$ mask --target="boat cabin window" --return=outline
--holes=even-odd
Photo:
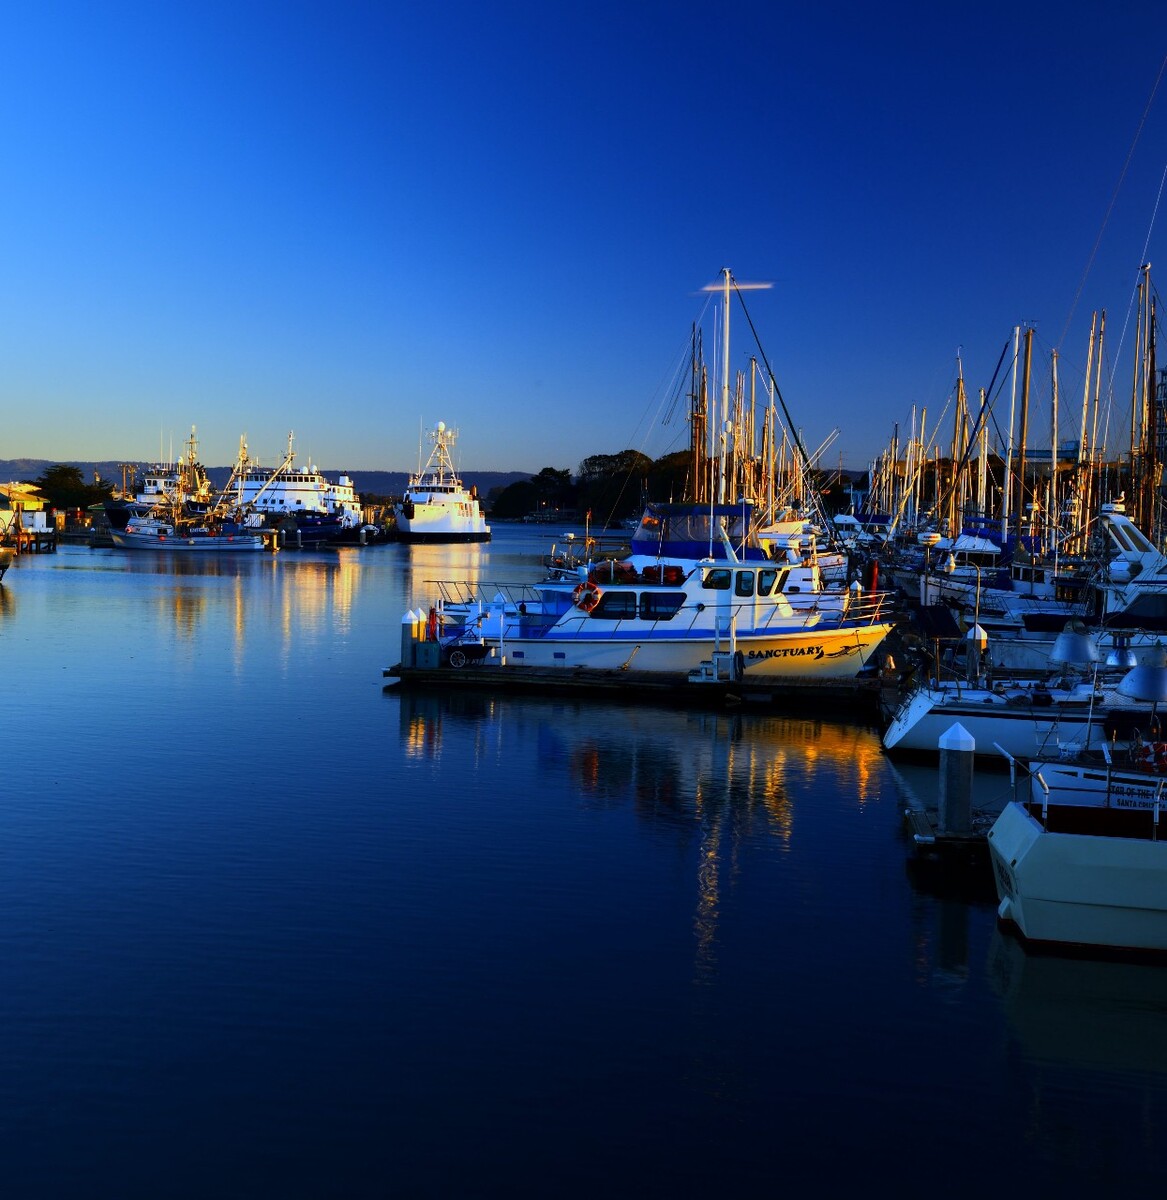
[[[715,568],[706,571],[702,583],[703,588],[715,590],[729,590],[731,582],[731,571],[724,568]]]
[[[641,594],[639,616],[645,620],[669,620],[683,607],[686,595],[682,592],[646,592]]]
[[[757,573],[757,592],[759,596],[764,597],[769,596],[773,590],[777,577],[777,570],[773,568],[762,568]]]
[[[755,575],[753,571],[736,571],[735,588],[735,595],[739,597],[753,597],[755,588]]]
[[[615,620],[633,618],[637,615],[637,597],[634,591],[617,591],[613,590],[602,594],[598,603],[591,611],[592,616]]]

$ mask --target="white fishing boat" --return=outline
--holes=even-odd
[[[175,460],[160,461],[143,468],[141,480],[131,492],[105,502],[105,510],[112,529],[123,530],[131,516],[144,516],[157,508],[171,510],[179,503],[193,511],[205,510],[214,503],[215,489],[206,469],[199,460],[196,427],[192,426],[184,455]]]
[[[399,539],[409,542],[480,542],[489,540],[491,532],[475,490],[466,489],[454,466],[452,451],[458,433],[440,421],[428,437],[434,444],[427,462],[410,479],[402,500],[396,507],[396,522]]]
[[[445,661],[457,666],[486,653],[508,668],[621,669],[678,675],[701,673],[708,662],[728,662],[735,678],[803,678],[819,680],[854,678],[869,662],[894,625],[886,594],[866,595],[856,586],[825,602],[796,608],[784,590],[795,567],[769,559],[749,534],[749,506],[649,505],[632,540],[629,556],[580,566],[573,578],[556,571],[537,583],[524,585],[438,584],[440,597],[434,608],[434,634]]]

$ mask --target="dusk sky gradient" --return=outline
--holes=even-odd
[[[811,448],[841,430],[824,460],[862,468],[918,406],[936,424],[955,387],[958,355],[974,403],[1017,324],[1034,326],[1035,427],[1056,349],[1062,393],[1080,406],[1092,312],[1107,310],[1107,367],[1119,411],[1128,411],[1139,264],[1167,279],[1163,183],[1167,162],[1167,20],[1161,0],[1109,4],[467,3],[423,4],[244,0],[164,3],[52,1],[8,6],[0,18],[0,240],[0,459],[149,460],[178,449],[195,424],[205,464],[229,465],[245,432],[253,455],[274,466],[294,429],[298,452],[329,471],[415,468],[420,432],[442,419],[459,430],[458,465],[467,471],[575,469],[585,456],[634,448],[654,458],[688,444],[683,399],[691,325],[701,322],[710,369],[720,372],[719,298],[701,292],[727,266],[739,280],[774,284],[745,298],[785,402]],[[730,368],[744,371],[758,349],[737,304],[731,309]]]

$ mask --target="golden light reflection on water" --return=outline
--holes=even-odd
[[[225,612],[232,639],[233,662],[237,673],[244,671],[248,633],[278,634],[280,664],[287,672],[294,670],[297,650],[308,639],[343,637],[351,633],[355,600],[365,569],[358,552],[309,559],[287,551],[278,554],[248,555],[246,561],[227,557],[185,558],[178,556],[132,556],[126,567],[132,572],[175,578],[174,586],[157,591],[153,604],[162,619],[172,626],[175,642],[191,642],[208,618]],[[222,581],[209,585],[208,580]]]
[[[407,691],[400,694],[402,745],[407,758],[438,760],[446,748],[468,763],[476,762],[494,725],[500,731],[518,720],[533,726],[550,744],[534,764],[535,774],[565,771],[578,802],[598,812],[628,808],[658,832],[696,850],[694,930],[696,979],[713,974],[723,887],[741,868],[743,844],[769,839],[784,853],[795,839],[800,811],[813,815],[819,795],[834,793],[859,807],[877,797],[885,763],[876,731],[818,719],[701,711],[534,701],[520,707],[508,699],[467,692],[422,693]],[[554,782],[547,777],[548,794],[555,794]]]

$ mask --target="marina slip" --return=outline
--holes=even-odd
[[[538,578],[552,542],[526,526],[496,525],[489,544],[352,546],[279,554],[167,555],[63,545],[53,554],[16,556],[0,586],[0,643],[7,679],[9,747],[0,812],[0,1105],[0,1181],[10,1196],[516,1196],[759,1190],[780,1177],[796,1189],[849,1189],[880,1178],[913,1195],[921,1179],[961,1197],[997,1190],[1004,1157],[1012,1186],[1037,1193],[1144,1188],[1167,1178],[1167,1142],[1146,1132],[1167,1125],[1167,972],[1146,965],[1037,956],[999,926],[991,875],[981,896],[951,897],[913,877],[901,813],[908,794],[935,801],[936,768],[891,762],[869,723],[808,716],[800,704],[755,710],[446,688],[384,688],[380,665],[398,647],[401,613],[428,607],[432,579]],[[977,806],[1003,805],[1002,775],[977,778]]]

